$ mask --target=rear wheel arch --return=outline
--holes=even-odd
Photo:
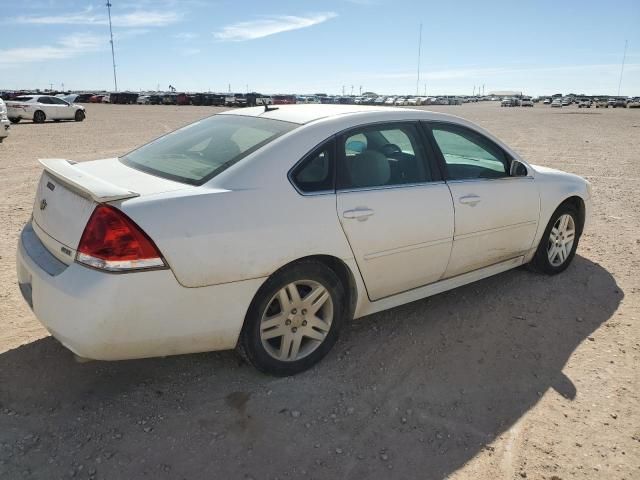
[[[339,279],[344,289],[346,297],[345,304],[348,310],[345,314],[348,318],[352,318],[356,308],[358,296],[357,286],[354,274],[345,262],[339,258],[332,255],[322,254],[318,254],[299,258],[281,266],[268,277],[263,284],[270,278],[283,270],[305,262],[317,262],[322,264],[331,270]],[[259,294],[260,288],[254,296],[254,298]]]

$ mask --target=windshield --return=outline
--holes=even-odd
[[[292,123],[255,117],[231,115],[215,115],[168,134],[120,158],[125,165],[165,178],[194,185],[201,185],[238,161],[297,126]]]

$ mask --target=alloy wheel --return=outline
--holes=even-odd
[[[569,214],[562,214],[556,221],[550,233],[547,250],[548,260],[553,267],[558,267],[564,263],[571,253],[575,239],[576,230],[573,216]]]
[[[263,346],[270,356],[281,361],[293,362],[305,357],[317,349],[323,342],[329,333],[334,316],[334,308],[333,301],[329,292],[322,284],[311,280],[300,280],[288,284],[279,290],[268,303],[260,321],[260,337]]]

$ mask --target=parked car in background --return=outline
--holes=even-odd
[[[390,96],[392,97],[387,97],[385,101],[384,102],[385,106],[386,105],[392,106],[395,105],[396,99],[397,97]]]
[[[116,92],[109,95],[109,99],[110,103],[115,104],[136,104],[139,94],[131,92]]]
[[[192,103],[192,96],[186,93],[179,93],[176,98],[176,104],[179,105],[191,105]]]
[[[502,99],[501,103],[501,107],[511,107],[515,106],[514,103],[514,99],[513,99],[509,97],[506,97]]]
[[[471,122],[453,116],[413,109],[303,105],[269,110],[259,108],[230,111],[206,118],[162,137],[119,158],[76,163],[60,159],[42,160],[43,169],[31,217],[20,235],[16,262],[18,283],[25,300],[54,337],[80,357],[115,360],[238,348],[250,364],[272,375],[291,375],[307,369],[322,359],[336,343],[342,326],[357,318],[423,298],[524,265],[549,276],[562,273],[571,263],[592,207],[590,184],[579,176],[529,164],[503,142]]]
[[[551,107],[558,108],[562,108],[563,106],[563,102],[561,98],[555,98],[551,103]]]
[[[628,104],[628,108],[640,108],[640,97],[635,97],[631,99]]]
[[[84,120],[86,116],[84,106],[69,103],[61,99],[54,96],[42,95],[31,95],[18,97],[11,101],[6,102],[7,110],[7,116],[12,123],[17,123],[23,120],[31,120],[35,123],[42,123],[48,120],[58,121],[63,120],[74,120],[79,122]]]
[[[608,108],[609,104],[609,102],[607,98],[598,98],[595,100],[595,104],[596,108]]]
[[[381,105],[385,103],[386,101],[386,97],[384,96],[380,96],[376,98],[374,102],[375,105]]]
[[[4,101],[0,97],[0,142],[1,144],[8,135],[9,135],[10,131],[10,122],[7,116],[7,108]]]
[[[545,98],[543,102],[543,104],[548,105],[550,105],[552,102],[551,98]]]
[[[406,98],[404,97],[397,97],[394,102],[394,105],[399,106],[404,106],[406,101]]]
[[[415,106],[420,105],[419,100],[419,98],[415,97],[408,97],[406,100],[405,105],[410,106]]]
[[[520,101],[520,106],[525,107],[533,107],[534,105],[533,101],[532,101],[531,97],[523,97]]]
[[[562,106],[570,106],[572,102],[572,100],[568,97],[564,97],[561,101]]]
[[[612,97],[613,98],[609,98],[607,102],[608,106],[613,107],[616,101],[616,99]]]
[[[281,105],[296,104],[296,97],[293,95],[274,95],[272,96],[273,104],[276,105]]]
[[[584,98],[580,100],[578,104],[578,108],[591,108],[592,104],[592,102],[590,99]]]
[[[101,102],[102,103],[110,104],[111,102],[111,95],[109,94],[107,94],[102,97]]]
[[[612,104],[612,107],[615,108],[627,108],[627,99],[625,98],[616,98]]]
[[[81,93],[80,95],[79,93],[74,103],[90,103],[90,101],[91,97],[95,94],[89,93]]]
[[[102,103],[103,97],[106,95],[101,94],[91,95],[89,102],[90,100],[90,103]]]
[[[137,104],[142,105],[146,105],[150,104],[150,97],[147,95],[140,95],[136,101]]]

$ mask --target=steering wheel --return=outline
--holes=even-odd
[[[386,156],[390,156],[396,153],[400,153],[402,152],[399,146],[395,144],[388,143],[386,144],[385,144],[380,147],[380,151]]]

